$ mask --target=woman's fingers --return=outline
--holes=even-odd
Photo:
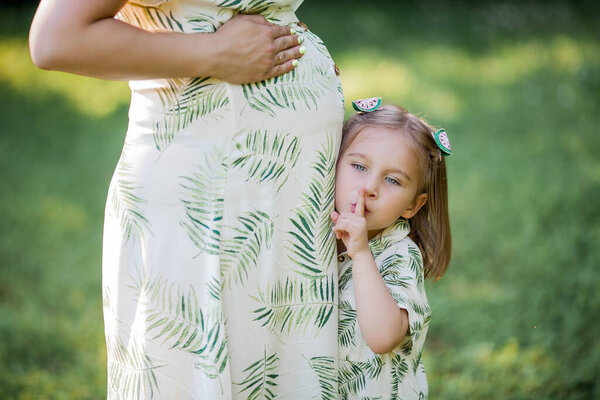
[[[295,68],[297,64],[297,60],[293,59],[295,60],[290,60],[286,62],[283,64],[275,65],[271,70],[263,79],[268,79],[285,74],[285,73],[289,72]],[[293,62],[296,61],[296,63]]]
[[[273,38],[276,39],[284,36],[288,36],[292,35],[290,27],[286,26],[275,25],[271,24],[272,29],[273,33]]]
[[[302,57],[306,50],[303,46],[295,46],[295,47],[277,52],[275,55],[275,65],[282,64],[290,60],[296,60]]]
[[[297,59],[307,50],[298,42],[303,42],[299,35],[291,34],[290,27],[274,25],[270,23],[261,16],[253,15],[238,15],[219,27],[215,34],[218,35],[222,57],[215,58],[217,75],[214,76],[232,83],[248,83],[260,81],[282,75],[294,69],[298,63]]]

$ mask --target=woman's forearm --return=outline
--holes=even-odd
[[[368,252],[355,255],[353,259],[352,274],[355,291],[355,297],[357,317],[362,334],[370,348],[376,353],[386,353],[394,349],[406,335],[408,328],[408,315],[405,309],[400,309],[388,290],[381,276],[372,255]]]
[[[265,79],[269,73],[277,75],[291,69],[291,62],[277,66],[273,65],[274,54],[277,50],[271,42],[275,41],[272,28],[263,23],[258,16],[244,16],[216,33],[151,33],[113,18],[127,1],[121,0],[42,0],[31,27],[30,38],[30,48],[32,59],[37,66],[44,69],[49,69],[108,79],[143,79],[200,76],[211,76],[239,83]],[[285,55],[291,59],[293,48]]]

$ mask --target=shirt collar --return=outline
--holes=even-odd
[[[410,232],[410,224],[408,220],[403,218],[399,218],[395,223],[386,228],[381,232],[369,240],[369,246],[371,249],[378,246],[383,242],[392,243],[396,243],[407,237]]]

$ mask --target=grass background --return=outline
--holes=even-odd
[[[449,132],[455,154],[448,160],[451,216],[454,250],[449,272],[439,283],[427,285],[433,316],[424,354],[430,385],[430,399],[600,399],[600,348],[598,344],[600,307],[600,161],[598,139],[600,120],[600,9],[594,2],[493,2],[389,1],[367,2],[327,0],[323,2],[309,1],[299,9],[299,17],[324,39],[339,67],[347,100],[378,95],[423,116]],[[127,121],[128,88],[123,84],[35,70],[27,55],[27,31],[35,6],[31,1],[2,6],[0,17],[0,331],[0,399],[99,399],[105,397],[106,373],[101,301],[101,229],[106,191],[123,142]]]

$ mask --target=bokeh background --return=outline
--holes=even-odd
[[[448,131],[455,153],[448,160],[454,252],[447,276],[427,289],[434,313],[424,355],[433,399],[600,399],[600,270],[600,8],[595,1],[364,1],[312,0],[300,7],[299,17],[326,42],[340,69],[346,100],[380,95],[388,102],[400,104]],[[102,399],[105,395],[106,376],[101,297],[101,232],[106,191],[122,145],[127,123],[128,87],[124,84],[37,70],[29,60],[26,35],[37,2],[24,0],[4,2],[0,10],[0,399]]]

